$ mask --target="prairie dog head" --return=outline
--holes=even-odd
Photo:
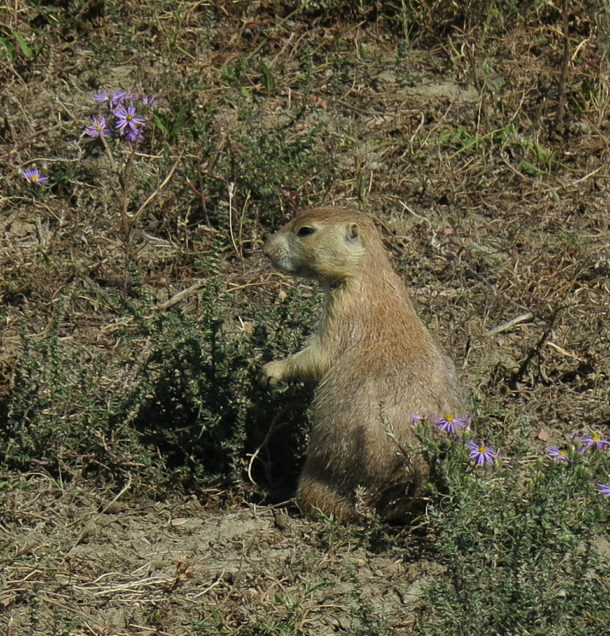
[[[264,254],[269,258],[276,269],[294,275],[313,279],[327,285],[339,284],[360,274],[366,253],[363,221],[366,217],[347,210],[331,208],[318,208],[301,213],[267,240],[263,249]]]

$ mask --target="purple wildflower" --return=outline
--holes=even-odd
[[[548,449],[547,454],[550,457],[554,459],[558,462],[565,462],[569,461],[568,455],[567,451],[563,449],[559,449],[558,447],[552,447]]]
[[[482,466],[487,463],[491,465],[493,464],[497,456],[495,450],[490,446],[483,443],[476,443],[472,441],[465,444],[470,450],[470,457],[475,460],[478,466]]]
[[[23,172],[24,178],[30,183],[40,186],[44,185],[48,181],[48,177],[41,175],[39,169],[28,169]]]
[[[469,423],[468,419],[462,418],[456,418],[452,415],[449,415],[444,418],[441,418],[435,421],[435,425],[439,427],[441,431],[453,434],[456,434],[460,428],[469,428]]]
[[[606,484],[604,484],[598,483],[598,493],[599,493],[607,497],[610,497],[610,483]]]
[[[148,107],[149,108],[154,108],[156,104],[156,97],[157,96],[154,95],[150,96],[143,96],[141,100],[142,104]]]
[[[129,131],[138,132],[139,128],[145,125],[146,121],[144,118],[137,116],[137,112],[135,106],[119,106],[114,112],[117,119],[116,126],[117,128],[125,133]],[[128,130],[124,129],[128,128]]]
[[[132,143],[143,141],[145,137],[141,129],[139,127],[134,129],[128,129],[125,133],[125,138]]]
[[[99,104],[108,103],[110,109],[114,109],[122,105],[124,100],[127,96],[127,92],[117,92],[119,91],[112,92],[106,91],[102,91],[101,93],[94,95],[94,101]]]
[[[107,125],[106,118],[94,116],[93,119],[93,124],[86,127],[84,133],[91,137],[98,138],[102,136],[110,136],[111,132]]]
[[[596,433],[594,434],[581,437],[579,440],[582,444],[578,451],[581,454],[590,448],[594,447],[601,451],[605,451],[610,445],[610,441],[603,439],[600,434]]]
[[[422,420],[423,419],[422,416],[413,414],[412,416],[411,414],[411,425],[413,426],[417,426]]]

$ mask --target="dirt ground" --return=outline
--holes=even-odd
[[[510,445],[516,422],[528,421],[532,450],[594,430],[610,435],[610,230],[609,94],[600,33],[581,13],[571,24],[569,77],[561,94],[561,38],[554,26],[530,24],[483,41],[480,31],[455,31],[453,40],[424,41],[399,60],[400,34],[369,14],[366,19],[275,16],[264,2],[224,10],[218,3],[183,3],[189,6],[180,25],[201,42],[187,55],[180,54],[188,36],[179,34],[174,56],[156,57],[153,45],[107,72],[107,86],[126,76],[146,86],[143,67],[155,68],[154,89],[160,91],[180,68],[188,81],[197,75],[209,87],[199,95],[202,109],[227,89],[220,69],[259,43],[279,87],[267,105],[269,121],[290,111],[301,90],[297,60],[307,46],[316,49],[313,95],[320,106],[301,126],[327,126],[330,158],[339,174],[319,202],[355,204],[380,218],[395,266],[404,277],[419,311],[453,357],[486,420],[480,425]],[[51,476],[33,466],[30,472],[0,474],[0,631],[8,636],[55,634],[313,634],[411,634],[423,582],[444,575],[424,514],[418,528],[340,525],[304,519],[290,502],[275,507],[209,490],[148,500],[132,494],[129,482],[106,488],[95,482]],[[50,55],[29,61],[26,68],[1,57],[5,77],[0,118],[0,155],[6,163],[1,173],[0,218],[2,334],[0,418],[5,418],[14,365],[22,348],[24,327],[30,339],[44,338],[60,298],[71,294],[64,340],[93,349],[116,346],[112,328],[118,318],[107,305],[93,310],[92,279],[110,286],[119,278],[111,265],[122,249],[104,203],[93,201],[91,183],[80,183],[41,202],[14,182],[32,159],[40,165],[84,160],[77,138],[100,75],[86,37],[98,37],[85,28],[75,37],[55,38]],[[164,224],[151,220],[138,239],[140,252],[150,261],[146,283],[160,304],[192,285],[195,257],[184,257],[189,232],[202,232],[177,214]],[[293,283],[273,277],[260,252],[264,227],[252,240],[243,260],[222,263],[223,276],[235,287],[259,286],[261,302],[272,302]],[[155,202],[167,220],[177,191],[188,190],[182,173]],[[205,35],[195,5],[209,5],[216,13],[213,36]],[[132,29],[154,40],[156,31],[134,13]],[[98,16],[93,23],[113,43],[112,19]],[[11,28],[27,32],[18,14],[1,7]],[[184,311],[197,312],[196,294],[181,302]],[[298,194],[311,196],[312,180]],[[160,12],[162,25],[176,19]]]
[[[193,498],[163,503],[131,499],[128,494],[108,500],[101,494],[81,488],[65,488],[41,475],[24,476],[17,489],[3,495],[2,540],[10,542],[11,563],[3,563],[3,576],[8,585],[0,595],[0,604],[10,619],[7,634],[153,634],[232,633],[252,627],[252,633],[294,633],[329,634],[359,628],[372,629],[388,615],[394,633],[410,633],[410,608],[418,602],[422,582],[443,569],[416,552],[403,531],[379,537],[378,553],[372,552],[368,540],[350,531],[303,519],[291,509],[243,505],[213,512]]]

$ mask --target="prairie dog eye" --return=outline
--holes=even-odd
[[[302,226],[297,232],[297,236],[300,237],[304,237],[309,236],[315,233],[317,231],[313,228],[308,226]]]

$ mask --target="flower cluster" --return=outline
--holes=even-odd
[[[604,452],[610,448],[610,440],[605,439],[598,433],[573,438],[581,445],[578,449],[578,454],[582,455],[590,451],[597,451]],[[559,463],[571,461],[568,451],[555,446],[547,449],[547,455]],[[598,492],[606,497],[610,497],[610,483],[606,484],[598,483]]]
[[[604,452],[610,449],[610,440],[604,439],[599,432],[579,437],[575,436],[574,440],[580,444],[580,448],[573,447],[571,451],[554,446],[547,449],[547,456],[559,463],[568,463],[578,456],[588,452]],[[432,415],[427,417],[416,414],[411,414],[411,426],[417,426],[424,421],[432,422],[440,431],[454,436],[453,441],[461,443],[461,438],[455,434],[469,430],[472,419],[471,414],[464,418],[449,415],[439,418]],[[495,464],[498,458],[498,453],[488,443],[469,440],[464,443],[469,452],[470,457],[478,467]],[[610,498],[610,483],[597,483],[597,489],[598,493]]]
[[[412,426],[416,426],[425,420],[431,421],[440,431],[456,436],[453,441],[460,442],[460,438],[456,433],[469,430],[472,419],[471,414],[464,418],[451,415],[439,418],[435,416],[424,417],[413,413],[411,417]],[[465,445],[469,452],[470,458],[479,466],[492,465],[498,460],[498,455],[494,448],[485,442],[466,441]],[[578,454],[582,454],[592,451],[604,452],[610,449],[610,440],[605,439],[598,432],[593,434],[573,438],[579,443]],[[553,446],[547,449],[547,456],[553,459],[558,463],[569,463],[571,455],[568,450]],[[597,483],[598,492],[605,496],[610,497],[610,484]]]
[[[144,130],[148,120],[137,110],[142,107],[149,109],[155,106],[156,100],[154,96],[149,97],[121,91],[113,92],[103,91],[94,96],[94,101],[99,105],[105,105],[107,109],[106,115],[93,116],[91,124],[85,128],[84,132],[88,137],[101,138],[112,136],[113,132],[123,136],[132,143],[141,142],[144,138]]]
[[[462,430],[469,430],[472,419],[472,414],[465,417],[456,417],[451,414],[444,417],[438,418],[430,415],[430,419],[438,429],[445,433],[455,435]],[[465,445],[470,450],[470,456],[478,466],[482,466],[486,464],[493,465],[497,458],[497,453],[489,444],[482,442],[467,441]],[[411,416],[411,422],[413,426],[417,426],[423,420],[427,418],[415,414]],[[456,436],[455,441],[459,442],[460,438]]]
[[[573,437],[581,445],[578,449],[578,454],[583,454],[589,451],[595,450],[604,452],[610,448],[610,441],[602,438],[601,434],[595,433],[592,435],[587,435],[580,437]],[[554,446],[549,448],[547,451],[547,455],[559,462],[569,462],[569,455],[567,450]]]

